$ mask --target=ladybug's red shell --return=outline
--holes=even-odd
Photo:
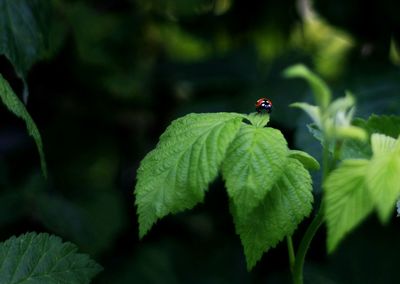
[[[267,112],[270,113],[272,110],[272,101],[269,99],[265,98],[261,98],[259,99],[258,99],[255,105],[256,109],[256,111],[260,113],[263,109]]]

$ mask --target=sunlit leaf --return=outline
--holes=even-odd
[[[135,192],[139,218],[139,234],[142,238],[156,221],[170,213],[176,213],[192,207],[203,200],[204,195],[209,183],[216,178],[221,163],[227,150],[242,124],[243,115],[231,113],[210,113],[208,114],[190,114],[174,121],[162,135],[156,148],[143,159],[137,174],[137,181]]]
[[[349,125],[347,126],[339,126],[335,128],[335,137],[339,139],[354,139],[362,141],[364,141],[367,139],[367,135],[366,131],[361,128],[355,126]]]
[[[287,160],[288,150],[286,141],[280,131],[272,128],[259,128],[252,125],[244,125],[240,130],[236,138],[231,144],[228,150],[222,166],[222,173],[226,183],[228,194],[236,207],[236,211],[238,215],[247,214],[262,201],[273,186],[283,173]]]
[[[325,196],[324,200],[325,212],[325,216],[327,224],[327,242],[328,252],[332,252],[347,233],[351,231],[364,220],[373,209],[374,204],[366,185],[366,174],[369,163],[369,160],[346,160],[335,170],[330,174],[324,184]]]
[[[385,154],[392,152],[395,148],[398,142],[397,140],[389,136],[384,135],[375,133],[376,134],[372,134],[371,139],[371,146],[373,154],[373,155],[378,157]]]
[[[292,235],[297,226],[305,217],[309,215],[312,209],[312,204],[313,198],[312,193],[311,178],[300,162],[294,159],[288,159],[286,165],[284,173],[279,180],[275,183],[273,188],[253,211],[245,216],[237,213],[237,207],[232,204],[231,208],[234,219],[236,230],[240,237],[243,244],[247,262],[247,266],[249,270],[254,267],[256,263],[261,257],[263,253],[276,246],[285,236]]]
[[[400,155],[398,149],[397,149],[379,156],[374,155],[368,167],[366,174],[367,185],[372,198],[376,205],[378,211],[378,215],[382,223],[387,223],[390,217],[394,212],[396,202],[400,195],[400,184],[399,180],[400,166]]]
[[[252,113],[248,115],[247,114],[247,118],[251,123],[251,124],[257,127],[265,127],[268,123],[270,119],[270,118],[269,114],[263,113]]]

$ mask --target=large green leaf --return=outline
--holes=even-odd
[[[45,57],[47,51],[48,29],[49,25],[46,21],[48,14],[51,1],[37,0],[0,0],[0,54],[4,54],[12,63],[19,77],[22,78],[25,85],[25,93],[24,100],[26,100],[26,74],[30,67],[37,61]]]
[[[287,68],[284,72],[284,76],[288,78],[302,78],[306,80],[310,85],[313,91],[315,99],[317,105],[323,109],[327,108],[331,99],[331,92],[329,88],[324,81],[302,64],[298,64]]]
[[[239,132],[236,139],[232,143],[228,151],[222,167],[222,173],[225,180],[228,193],[234,204],[239,215],[246,214],[260,203],[283,173],[287,160],[288,150],[286,141],[280,131],[272,128],[261,128],[250,125],[244,125]]]
[[[359,159],[357,160],[346,160],[335,170],[330,174],[324,184],[325,196],[324,202],[325,210],[325,216],[327,224],[327,242],[328,252],[332,252],[347,233],[353,230],[356,226],[362,222],[373,209],[374,204],[367,188],[365,176],[369,164],[369,160]]]
[[[16,95],[6,80],[0,75],[0,97],[2,101],[10,111],[18,117],[24,120],[27,127],[28,132],[33,138],[35,142],[40,156],[41,166],[43,173],[46,178],[47,174],[47,169],[41,136],[38,129],[36,125],[23,104]]]
[[[139,219],[139,234],[142,238],[157,220],[170,213],[175,213],[192,207],[203,200],[204,193],[209,183],[216,178],[221,163],[229,146],[239,130],[242,123],[243,115],[230,113],[212,113],[208,114],[190,114],[173,122],[162,135],[156,148],[143,159],[137,174],[137,182],[135,190]]]
[[[247,266],[250,270],[261,257],[263,253],[273,247],[286,236],[292,235],[298,225],[311,211],[313,198],[312,193],[311,178],[308,172],[299,161],[289,158],[286,163],[285,170],[280,179],[275,183],[273,188],[265,197],[262,201],[250,214],[244,215],[237,214],[236,206],[231,205],[236,231],[240,236],[244,249],[247,261]]]
[[[399,148],[398,146],[390,152],[378,156],[374,155],[367,169],[366,176],[367,183],[370,194],[376,205],[381,222],[385,223],[389,221],[390,216],[394,213],[395,204],[400,195],[400,181],[399,177],[400,169],[400,155]]]
[[[62,240],[58,237],[45,234],[28,233],[17,237],[13,237],[6,241],[0,244],[0,275],[1,283],[8,284],[25,284],[23,283],[44,284],[62,283],[69,284],[79,284],[90,283],[91,278],[101,271],[101,267],[86,255],[77,253],[77,247],[71,243],[62,243]]]

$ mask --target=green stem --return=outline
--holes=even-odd
[[[319,210],[315,217],[309,226],[301,241],[296,257],[295,262],[293,269],[293,280],[294,284],[303,284],[303,269],[305,258],[311,242],[316,233],[319,228],[323,223],[324,219],[323,212],[323,206],[321,205]]]
[[[293,284],[303,284],[303,269],[304,265],[305,257],[308,251],[310,244],[316,233],[324,221],[324,207],[322,202],[318,211],[313,220],[307,229],[300,243],[295,259],[293,270]],[[324,139],[323,148],[322,166],[323,168],[322,179],[322,183],[324,182],[330,171],[329,150],[329,144],[326,139]]]
[[[287,242],[288,252],[289,260],[290,270],[292,274],[293,272],[295,261],[295,255],[294,251],[293,244],[291,236],[287,236]]]
[[[324,182],[328,175],[330,171],[331,165],[330,167],[329,154],[329,144],[327,141],[327,139],[324,139],[323,145],[322,166],[323,170],[322,179],[322,183]]]

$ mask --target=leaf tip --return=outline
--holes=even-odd
[[[282,74],[284,78],[292,78],[300,76],[298,75],[309,71],[307,67],[303,64],[302,63],[298,63],[283,70]]]

